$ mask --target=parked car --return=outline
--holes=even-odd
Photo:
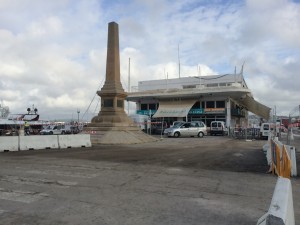
[[[151,129],[151,134],[159,134],[159,135],[164,133],[164,130],[168,128],[168,126],[166,122],[164,120],[163,124],[162,122],[152,122]]]
[[[172,127],[176,125],[186,123],[183,121],[174,121],[170,127]]]
[[[64,126],[62,125],[49,126],[51,125],[47,126],[44,130],[43,128],[40,132],[41,135],[53,135],[66,134],[66,130]]]
[[[219,134],[223,135],[223,136],[228,134],[228,131],[226,125],[225,127],[225,122],[221,121],[213,121],[211,122],[210,135],[212,135],[210,136]]]
[[[274,132],[275,124],[273,123],[262,123],[261,127],[260,128],[260,135],[261,139],[268,139],[269,134],[273,132]]]
[[[168,136],[169,137],[191,136],[197,136],[202,138],[205,135],[207,135],[207,128],[205,124],[203,122],[199,121],[194,121],[190,122],[180,123],[176,125],[175,125],[172,127],[165,130],[164,134]]]

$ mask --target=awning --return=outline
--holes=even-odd
[[[247,95],[245,95],[245,97],[239,100],[240,103],[245,106],[248,110],[249,111],[267,120],[269,119],[270,113],[271,108],[268,107],[258,102],[251,97]]]
[[[160,101],[159,103],[159,107],[155,114],[154,113],[153,118],[166,117],[186,117],[189,111],[195,103],[198,100],[183,100],[179,101]]]

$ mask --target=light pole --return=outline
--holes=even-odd
[[[79,119],[80,109],[77,109],[78,119],[78,125],[79,123]]]

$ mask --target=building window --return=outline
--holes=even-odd
[[[103,107],[113,107],[113,99],[104,99],[103,102]]]
[[[184,85],[182,86],[184,90],[185,89],[196,88],[196,85]]]
[[[225,108],[225,101],[216,101],[216,108]]]
[[[193,109],[197,109],[202,108],[200,106],[200,102],[198,100],[192,107]]]
[[[205,85],[208,87],[218,87],[218,83],[214,83],[210,84]]]
[[[123,108],[123,100],[117,100],[117,107],[122,108]]]
[[[206,108],[215,108],[215,102],[213,101],[207,101],[206,104]]]
[[[141,110],[148,110],[148,105],[146,104],[141,104]]]
[[[149,104],[149,110],[156,110],[157,108],[156,104],[155,103],[153,104]]]

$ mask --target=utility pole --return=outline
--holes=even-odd
[[[78,119],[78,125],[79,123],[79,119],[80,109],[77,109]]]

